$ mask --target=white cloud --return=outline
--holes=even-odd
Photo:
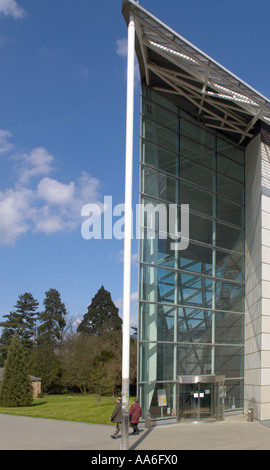
[[[69,184],[64,184],[54,179],[48,177],[44,177],[39,183],[37,187],[37,193],[38,197],[44,199],[47,203],[55,205],[66,205],[71,203],[74,196],[75,186],[74,182],[70,182]]]
[[[76,230],[81,224],[81,210],[84,205],[89,203],[98,205],[103,212],[104,206],[100,201],[100,181],[89,174],[84,172],[72,181],[65,183],[47,175],[53,171],[54,158],[45,147],[38,147],[27,153],[11,157],[15,162],[18,179],[15,183],[13,188],[8,188],[0,192],[0,245],[14,245],[17,239],[28,232],[50,234],[62,231],[69,231]],[[0,153],[10,149],[7,139],[11,134],[7,131],[0,131]]]
[[[0,244],[5,245],[14,245],[17,238],[28,231],[29,227],[29,218],[31,218],[31,201],[33,197],[32,191],[26,188],[22,188],[18,189],[8,189],[3,192],[0,192]]]
[[[16,1],[17,0],[0,0],[0,15],[9,16],[13,17],[14,19],[18,19],[24,17],[26,13],[25,14],[25,10],[21,7],[20,7]]]
[[[93,177],[86,172],[83,172],[80,177],[79,180],[78,192],[78,196],[80,200],[85,200],[89,202],[97,202],[97,200],[100,196],[100,186],[101,186],[100,182],[97,178]]]
[[[34,221],[34,231],[49,234],[61,231],[71,231],[77,229],[81,224],[81,209],[86,203],[97,204],[103,212],[103,204],[99,202],[100,194],[99,192],[100,184],[99,180],[84,172],[76,181],[73,181],[68,184],[64,184],[57,180],[45,177],[39,183],[37,189],[37,195],[45,204],[36,210]]]
[[[51,234],[62,231],[65,226],[62,216],[58,213],[56,214],[52,213],[50,206],[42,206],[41,208],[35,211],[35,215],[33,218],[34,225],[32,231],[47,234]]]
[[[18,170],[20,177],[20,182],[23,184],[28,184],[31,178],[50,174],[53,169],[52,164],[54,157],[48,153],[47,149],[43,147],[35,147],[31,152],[20,155],[16,158],[19,162],[18,166]]]
[[[12,136],[12,135],[9,131],[0,129],[0,154],[8,151],[14,146],[6,140],[8,139],[8,138]]]
[[[116,54],[125,59],[127,58],[127,48],[128,50],[127,43],[127,39],[125,38],[121,38],[116,40]],[[135,87],[139,86],[140,82],[140,75],[139,66],[136,55],[135,56],[135,67],[134,71]]]
[[[128,57],[127,56],[127,39],[125,38],[119,38],[121,39],[117,39],[116,44],[116,53],[120,56],[124,58]]]

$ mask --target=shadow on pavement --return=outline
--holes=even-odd
[[[149,428],[151,429],[146,430],[143,434],[129,449],[130,450],[135,450],[140,443],[144,441],[145,438],[149,435],[153,428]]]

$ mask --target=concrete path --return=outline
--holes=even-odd
[[[270,427],[259,422],[247,422],[247,417],[243,415],[228,417],[223,422],[213,423],[183,423],[153,427],[148,431],[143,430],[139,436],[129,436],[130,450],[217,450],[270,450]],[[119,451],[121,438],[113,440],[110,436],[115,428],[109,425],[99,425],[47,419],[31,418],[0,414],[0,450],[96,450]]]

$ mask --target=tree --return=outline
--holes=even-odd
[[[99,402],[102,395],[113,395],[121,390],[121,332],[116,331],[105,333],[101,336],[85,334],[81,334],[72,335],[64,341],[62,343],[59,350],[59,357],[61,364],[61,384],[69,389],[79,389],[81,393],[94,392],[99,395]]]
[[[3,377],[0,390],[0,402],[2,406],[9,407],[27,406],[31,405],[33,398],[33,391],[27,366],[27,361],[25,349],[23,346],[22,342],[16,334],[12,339],[12,340],[8,349],[8,355],[5,363]]]
[[[121,330],[122,326],[122,321],[118,314],[119,309],[116,307],[111,298],[111,294],[102,286],[92,300],[91,304],[89,305],[87,313],[84,316],[82,321],[79,325],[77,330],[79,334],[80,333],[97,335],[101,335],[105,332],[115,331]]]
[[[29,368],[32,375],[42,378],[42,393],[56,393],[62,390],[62,386],[60,382],[61,378],[61,366],[60,361],[58,357],[55,353],[53,344],[48,344],[44,342],[43,344],[37,345],[31,351],[29,358]]]
[[[61,300],[60,293],[55,289],[51,289],[45,293],[45,299],[43,303],[45,308],[45,310],[41,312],[39,316],[39,320],[40,324],[38,328],[38,335],[37,340],[39,344],[43,343],[52,344],[57,341],[61,340],[64,328],[66,324],[65,317],[67,313],[65,305]]]
[[[16,305],[16,310],[7,315],[3,315],[7,320],[0,323],[0,327],[3,327],[3,332],[0,341],[3,358],[6,359],[7,349],[12,339],[16,333],[22,341],[24,346],[28,348],[33,346],[36,333],[36,325],[38,314],[36,311],[39,305],[38,301],[34,299],[32,293],[27,292],[22,295],[20,295]]]
[[[84,394],[91,390],[92,385],[91,378],[91,374],[93,367],[93,362],[96,355],[99,354],[99,345],[98,343],[99,337],[92,335],[75,334],[61,344],[59,352],[59,358],[61,362],[61,366],[62,376],[61,380],[63,385],[69,388],[75,388],[80,390],[80,392]]]
[[[94,389],[98,394],[98,399],[99,407],[101,404],[101,397],[103,392],[105,392],[109,384],[107,378],[108,380],[108,373],[111,362],[114,358],[113,352],[106,350],[102,349],[100,353],[94,358],[93,365],[93,371],[92,369],[91,379]]]
[[[111,332],[106,335],[105,338],[108,342],[108,350],[113,353],[111,360],[107,363],[106,372],[106,380],[103,380],[103,392],[107,395],[111,395],[113,401],[115,394],[119,395],[121,393],[122,379],[122,335],[120,331],[114,331],[116,332]]]

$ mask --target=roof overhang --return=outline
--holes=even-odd
[[[270,126],[270,101],[239,78],[230,72],[167,26],[133,0],[123,0],[122,11],[127,25],[132,12],[136,30],[136,52],[140,68],[141,82],[159,91],[172,95],[189,110],[199,118],[207,127],[216,129],[231,136],[241,144],[255,135],[254,127],[257,121],[263,121]]]

